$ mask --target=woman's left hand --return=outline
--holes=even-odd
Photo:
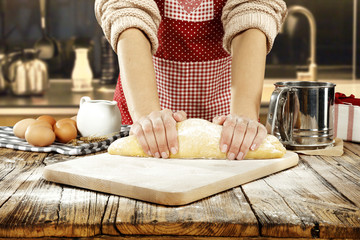
[[[225,153],[227,153],[227,157],[230,161],[235,159],[239,160],[243,160],[249,150],[256,150],[265,138],[267,135],[267,131],[264,125],[256,121],[246,117],[243,117],[232,114],[226,116],[224,115],[215,117],[213,120],[213,123],[223,125],[220,141],[220,150]]]

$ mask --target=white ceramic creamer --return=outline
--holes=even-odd
[[[110,134],[119,132],[121,128],[121,115],[116,101],[100,100],[91,100],[91,98],[87,96],[83,96],[80,101],[80,106],[77,117],[77,126],[80,133],[83,137],[97,137],[104,136]]]

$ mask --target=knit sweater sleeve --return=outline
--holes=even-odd
[[[111,0],[95,0],[95,16],[103,31],[105,36],[116,53],[117,50],[118,38],[123,31],[129,28],[137,28],[143,31],[151,43],[151,48],[152,54],[155,54],[158,47],[157,33],[161,19],[160,13],[156,3],[152,0]]]
[[[228,0],[223,9],[222,16],[222,21],[224,28],[224,33],[223,46],[226,51],[230,53],[231,51],[231,42],[234,37],[241,32],[251,28],[255,28],[260,30],[267,36],[267,52],[270,52],[274,42],[274,40],[280,29],[283,23],[287,13],[287,8],[285,2],[282,0]]]

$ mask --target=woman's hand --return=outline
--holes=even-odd
[[[220,141],[220,150],[225,153],[227,153],[227,158],[231,160],[235,159],[240,160],[244,159],[249,149],[254,150],[258,148],[267,135],[267,132],[265,126],[258,122],[248,118],[231,114],[226,116],[225,115],[216,117],[212,120],[215,124],[223,125]]]
[[[151,113],[147,116],[141,118],[132,125],[130,130],[130,134],[134,134],[137,138],[142,148],[149,156],[153,156],[157,158],[169,158],[169,153],[176,154],[179,148],[178,143],[176,126],[176,122],[179,122],[184,120],[188,117],[184,111],[180,111],[173,113],[170,109],[165,109],[160,111],[155,111]]]

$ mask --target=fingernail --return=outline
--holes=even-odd
[[[244,156],[244,153],[240,152],[237,157],[238,160],[242,160]]]
[[[152,156],[152,154],[149,150],[147,154],[150,156]]]
[[[156,152],[154,156],[156,157],[154,158],[160,158],[160,156],[159,152]]]
[[[162,158],[168,158],[168,154],[166,152],[162,152],[161,154]]]
[[[179,113],[177,111],[174,115],[174,117],[178,117],[176,118],[180,119],[182,118],[182,115]]]
[[[176,154],[177,152],[176,148],[174,147],[173,147],[170,149],[172,154]]]
[[[230,153],[228,156],[229,161],[230,160],[234,160],[235,158],[235,154],[234,153]]]
[[[221,151],[221,152],[225,153],[227,151],[228,147],[225,143],[223,146],[222,144]]]
[[[253,144],[250,149],[253,150],[255,150],[256,146],[256,144]]]

